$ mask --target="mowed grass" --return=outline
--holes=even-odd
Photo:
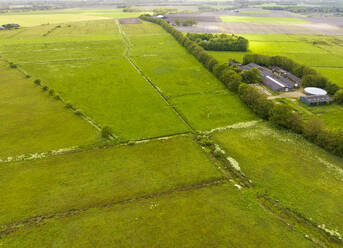
[[[0,164],[0,193],[1,197],[0,206],[1,211],[0,220],[0,225],[35,216],[102,205],[107,203],[120,201],[154,193],[182,187],[187,185],[196,184],[221,178],[221,174],[210,161],[191,137],[178,137],[167,140],[138,144],[132,146],[121,146],[103,149],[98,149],[75,153],[49,157],[41,160]]]
[[[90,117],[103,126],[110,126],[115,134],[121,139],[125,140],[149,138],[185,132],[189,130],[186,125],[132,66],[125,57],[116,59],[100,61],[101,60],[91,60],[68,62],[59,62],[39,64],[24,64],[22,67],[35,78],[39,78],[50,87],[55,89],[60,94],[78,108],[83,110]]]
[[[176,97],[171,99],[171,101],[174,105],[197,131],[205,131],[216,128],[231,125],[237,123],[251,121],[257,119],[257,116],[241,102],[235,94],[227,91],[221,91],[216,93],[209,93]]]
[[[267,212],[262,208],[246,194],[242,193],[229,184],[225,184],[200,189],[192,191],[178,192],[163,196],[100,209],[94,208],[80,214],[64,218],[56,218],[45,221],[45,225],[28,227],[2,238],[1,242],[6,247],[80,247],[84,248],[93,247],[208,247],[313,247],[313,243],[305,238],[303,234],[297,233],[275,217]]]
[[[306,24],[310,22],[303,20],[299,18],[291,17],[259,17],[241,16],[222,16],[220,17],[223,22],[235,22],[254,23],[297,23]]]
[[[0,101],[0,138],[0,157],[15,156],[29,153],[46,152],[52,150],[81,145],[86,145],[100,140],[98,132],[87,122],[64,108],[63,104],[42,91],[41,88],[34,86],[32,80],[27,79],[15,69],[10,69],[8,63],[0,62],[0,88],[1,92]]]
[[[337,230],[342,234],[343,228],[342,222],[343,216],[342,208],[343,204],[343,194],[342,190],[343,184],[343,160],[327,153],[296,135],[285,131],[279,131],[271,127],[264,123],[249,128],[235,129],[224,132],[215,134],[214,139],[221,144],[227,152],[227,155],[237,160],[243,173],[252,180],[255,185],[263,192],[268,192],[268,194],[277,199],[285,206],[292,208],[318,224],[325,224],[328,229]]]

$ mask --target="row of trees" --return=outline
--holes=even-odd
[[[325,89],[330,95],[334,95],[341,89],[336,84],[332,83],[325,77],[313,69],[304,65],[299,64],[292,60],[286,57],[280,56],[271,56],[256,54],[249,54],[244,56],[243,60],[243,64],[254,63],[268,67],[278,66],[283,69],[292,73],[302,79],[302,83],[304,87],[317,87]]]
[[[214,34],[206,33],[204,34],[188,33],[187,36],[189,39],[195,42],[206,50],[223,51],[247,51],[249,43],[248,40],[243,37],[234,35],[220,34]]]
[[[239,73],[234,67],[230,67],[226,64],[219,64],[217,60],[211,56],[207,54],[203,48],[185,36],[179,31],[175,29],[164,20],[153,18],[148,15],[140,16],[141,19],[159,24],[168,32],[174,36],[176,40],[188,50],[192,54],[210,71],[222,82],[226,85],[228,89],[238,94],[241,100],[251,108],[253,112],[254,112],[263,119],[268,120],[280,127],[292,130],[297,133],[305,135],[304,137],[327,150],[339,156],[343,157],[343,133],[341,132],[328,130],[320,120],[316,119],[306,121],[302,119],[300,115],[287,105],[276,104],[272,101],[267,99],[266,95],[261,92],[256,88],[247,84],[242,82],[244,75]]]

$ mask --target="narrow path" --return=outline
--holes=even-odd
[[[133,45],[132,44],[127,36],[121,27],[118,20],[116,21],[118,28],[119,32],[121,35],[126,44],[126,48],[124,52],[124,55],[132,66],[141,76],[145,81],[149,83],[152,88],[157,92],[164,101],[174,112],[193,132],[197,132],[196,131],[190,124],[187,120],[168,100],[168,99],[156,85],[150,80],[148,76],[144,75],[146,74],[144,73],[130,56],[130,50]]]

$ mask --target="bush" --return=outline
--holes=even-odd
[[[343,104],[343,89],[341,89],[337,91],[334,96],[334,99],[337,103],[342,104]]]
[[[68,101],[65,105],[66,108],[69,109],[74,109],[73,105],[69,102]]]
[[[41,81],[39,79],[35,79],[37,80],[34,80],[34,84],[39,85],[41,85]]]
[[[57,100],[61,100],[61,98],[57,93],[55,96],[56,101]]]
[[[31,76],[29,75],[24,76],[27,78],[31,78]]]
[[[250,70],[242,71],[241,74],[243,82],[250,84],[258,84],[262,82],[262,75],[260,71],[261,70],[255,69],[257,68],[253,68]]]
[[[17,68],[17,65],[11,62],[10,63],[10,68],[14,69]]]
[[[50,89],[49,91],[49,95],[54,96],[55,94],[55,90],[54,89]]]
[[[78,116],[83,116],[84,115],[81,110],[78,109],[74,111],[74,114]]]
[[[101,136],[104,138],[108,138],[112,136],[112,131],[110,127],[106,126],[102,128],[101,132]]]
[[[43,86],[42,89],[44,91],[48,91],[49,88],[47,86]]]

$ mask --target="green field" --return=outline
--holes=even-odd
[[[120,9],[74,9],[64,10],[6,13],[0,16],[4,22],[25,22],[26,27],[9,31],[0,31],[0,171],[0,247],[181,247],[241,247],[339,247],[343,243],[337,240],[337,233],[343,233],[342,218],[342,182],[343,160],[327,153],[296,135],[276,129],[263,122],[243,104],[237,95],[229,91],[170,35],[159,26],[151,23],[120,25],[117,19],[123,17],[136,17],[141,13],[125,13]],[[289,54],[319,66],[335,76],[338,71],[324,67],[325,60],[340,64],[340,55],[332,52],[321,36],[247,35],[251,42],[251,52]],[[336,105],[311,108],[299,105],[304,114],[321,116],[331,127],[341,125],[340,107]],[[210,53],[224,63],[233,55],[239,61],[245,53]],[[60,101],[33,83],[36,79],[60,96]],[[109,126],[116,139],[101,138],[101,127]],[[326,42],[340,48],[340,37],[331,38]],[[326,224],[332,235],[323,231],[317,226]],[[27,160],[21,154],[40,153]],[[66,103],[83,113],[79,117]],[[290,208],[298,215],[294,220],[290,214]],[[311,56],[320,58],[311,62]],[[9,61],[17,67],[11,68]]]
[[[258,17],[240,16],[222,16],[220,17],[223,22],[235,22],[254,23],[299,23],[306,24],[310,22],[298,18],[292,17]]]
[[[0,61],[0,73],[1,77],[0,84],[0,89],[2,93],[0,99],[0,124],[0,154],[0,158],[25,154],[32,153],[46,152],[52,150],[57,150],[63,148],[89,144],[100,141],[100,136],[94,127],[77,116],[70,111],[66,111],[62,103],[57,101],[34,85],[32,81],[26,78],[14,69],[10,69],[7,63]]]
[[[214,134],[214,139],[223,145],[228,155],[237,161],[242,172],[253,181],[255,185],[279,200],[285,205],[298,211],[309,219],[313,220],[319,224],[325,224],[329,229],[343,231],[343,227],[342,223],[343,215],[341,208],[343,205],[343,193],[341,189],[343,186],[343,160],[329,154],[293,134],[282,131],[278,131],[263,123],[253,127],[242,129],[234,129],[226,132]]]
[[[17,221],[21,219],[53,213],[67,211],[71,209],[90,208],[112,202],[116,202],[158,192],[220,178],[220,174],[201,151],[199,147],[188,137],[180,137],[164,141],[154,141],[149,143],[132,146],[126,146],[89,151],[52,157],[32,162],[28,161],[9,164],[0,164],[1,177],[0,186],[0,194],[3,198],[0,204],[1,213],[0,220],[0,225]]]
[[[47,221],[40,227],[30,227],[9,235],[0,242],[6,247],[52,247],[92,247],[96,246],[107,247],[213,247],[314,247],[312,243],[267,212],[245,194],[241,193],[230,185],[222,185],[186,192],[180,192],[155,198],[101,208],[93,208],[77,215],[66,218],[55,218]]]

